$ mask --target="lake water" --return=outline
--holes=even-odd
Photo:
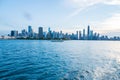
[[[120,80],[120,42],[118,41],[75,41],[69,40],[71,41],[57,42],[53,42],[45,40],[0,40],[0,80]]]

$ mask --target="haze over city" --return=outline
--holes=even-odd
[[[0,0],[0,35],[5,35],[9,33],[11,29],[12,30],[17,30],[21,31],[21,29],[26,29],[28,25],[31,25],[34,29],[35,32],[39,32],[37,30],[39,26],[42,26],[45,30],[46,32],[48,27],[51,27],[52,30],[61,31],[71,33],[77,31],[75,30],[80,30],[84,28],[88,25],[91,25],[93,30],[102,34],[108,35],[111,36],[119,36],[120,34],[120,22],[119,24],[120,18],[120,1],[118,0],[76,0],[33,0]]]

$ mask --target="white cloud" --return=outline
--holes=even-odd
[[[70,18],[77,15],[83,10],[89,7],[99,3],[110,5],[120,5],[120,0],[66,0],[68,6],[68,4],[76,9],[75,10],[75,11],[68,15],[69,19]]]
[[[115,5],[120,5],[120,0],[104,0],[104,4]]]
[[[102,29],[103,28],[108,30],[119,29],[120,29],[120,13],[116,13],[118,14],[113,14],[113,16],[109,18],[108,18],[102,22],[100,24]]]
[[[95,25],[96,29],[95,27],[96,30],[95,31],[102,33],[100,34],[105,34],[111,36],[115,35],[119,36],[120,34],[120,13],[115,13],[117,14],[113,14],[112,17],[106,19],[102,21],[94,23],[92,24],[96,24]]]
[[[120,35],[120,13],[114,13],[112,16],[104,20],[100,21],[99,20],[97,21],[98,20],[94,21],[89,21],[89,23],[92,27],[94,30],[94,31],[99,32],[102,34],[114,36],[112,35]],[[101,3],[99,4],[114,5],[120,5],[120,0],[65,0],[68,2],[67,5],[69,4],[69,6],[70,6],[76,11],[74,11],[68,15],[67,19],[68,17],[68,19],[73,17],[77,15],[83,10],[87,9],[87,8],[95,5]]]

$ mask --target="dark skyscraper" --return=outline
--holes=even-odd
[[[32,31],[32,27],[30,26],[28,26],[28,33],[31,33]]]
[[[43,37],[43,29],[44,28],[40,27],[38,29],[38,36],[41,40]]]
[[[22,36],[27,37],[27,32],[24,28],[21,32]]]
[[[79,31],[79,41],[81,38],[81,31]]]
[[[83,29],[83,39],[85,39],[85,29]]]
[[[76,31],[76,37],[77,41],[79,36],[78,35],[78,31]]]
[[[87,38],[89,41],[90,37],[90,26],[88,24],[87,33]]]
[[[18,31],[14,30],[11,31],[11,36],[13,37],[17,37],[18,35]]]
[[[31,37],[33,36],[33,31],[31,26],[28,26],[28,36]]]

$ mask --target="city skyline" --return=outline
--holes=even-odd
[[[37,1],[29,0],[6,0],[0,0],[0,35],[6,35],[9,31],[10,30],[20,30],[21,28],[25,28],[25,26],[32,25],[32,28],[33,26],[35,32],[37,32],[37,26],[41,25],[46,31],[48,27],[50,27],[56,31],[64,30],[62,31],[65,32],[72,33],[79,29],[82,29],[88,25],[88,24],[91,25],[93,30],[98,32],[101,34],[105,35],[114,36],[114,35],[119,36],[120,34],[120,22],[119,24],[120,18],[120,1],[118,0],[99,0],[95,1],[91,0],[53,0],[52,1],[48,0],[35,0]]]
[[[38,27],[38,31],[37,33],[35,32],[34,31],[31,25],[29,25],[27,30],[25,29],[21,29],[20,33],[18,30],[11,30],[9,34],[8,32],[8,36],[1,36],[0,39],[36,39],[45,40],[49,40],[54,39],[52,40],[56,39],[54,40],[58,39],[56,40],[60,39],[67,40],[120,40],[120,36],[115,36],[111,37],[106,35],[103,35],[91,29],[90,25],[89,24],[85,30],[85,28],[81,30],[78,30],[70,34],[71,33],[63,33],[63,32],[62,30],[58,31],[52,30],[49,26],[48,31],[45,31],[43,27],[39,26],[41,27]]]

